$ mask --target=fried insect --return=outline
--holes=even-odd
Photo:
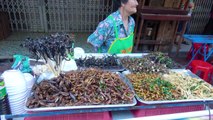
[[[160,52],[153,52],[143,57],[146,59],[150,59],[149,60],[154,62],[155,63],[166,65],[167,68],[172,69],[178,69],[183,68],[181,65],[173,61],[167,54]]]
[[[114,68],[115,69],[120,69],[123,67],[118,63],[117,59],[118,59],[116,55],[107,55],[102,58],[97,58],[94,56],[90,56],[83,58],[76,59],[76,64],[80,67],[84,67],[88,68],[91,67],[95,68],[108,69]]]
[[[133,73],[143,73],[141,72],[148,73],[168,73],[168,70],[166,66],[161,64],[155,63],[154,62],[149,60],[150,59],[142,58],[137,58],[123,57],[125,58],[121,58],[120,60],[123,66],[129,70]]]
[[[57,33],[46,37],[42,37],[37,39],[27,38],[21,46],[28,48],[31,53],[35,55],[37,60],[39,59],[43,59],[49,66],[51,69],[51,71],[56,75],[54,76],[58,76],[60,73],[61,68],[62,60],[70,60],[70,54],[73,54],[74,48],[74,37],[67,34],[61,34]]]
[[[127,75],[128,79],[132,82],[134,89],[137,95],[142,99],[148,101],[165,100],[171,100],[180,99],[181,95],[180,91],[177,90],[175,86],[174,86],[169,82],[164,80],[157,74],[148,74],[142,73],[140,74],[131,74]]]
[[[27,103],[27,107],[31,108],[55,106],[72,106],[89,105],[112,104],[125,104],[132,103],[133,101],[134,94],[126,84],[120,79],[119,75],[107,71],[103,71],[98,69],[86,69],[88,70],[80,71],[73,71],[57,78],[58,79],[54,79],[51,81],[43,81],[33,87],[33,96],[29,98]],[[36,102],[36,101],[40,101],[41,102]]]

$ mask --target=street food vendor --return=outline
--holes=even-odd
[[[114,1],[114,5],[117,6],[116,11],[109,15],[105,20],[101,21],[94,32],[88,38],[87,42],[91,44],[95,49],[96,52],[103,53],[108,53],[112,54],[121,53],[130,53],[132,52],[133,44],[133,40],[135,23],[134,19],[129,15],[136,13],[138,4],[137,0],[112,0]]]

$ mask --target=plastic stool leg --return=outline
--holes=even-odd
[[[192,70],[192,73],[196,74],[197,73],[197,69],[193,67],[192,66],[191,72]]]
[[[187,58],[188,60],[191,59],[192,55],[192,46],[187,54]]]
[[[200,71],[200,76],[199,74],[200,78],[202,78],[203,80],[205,72],[204,71]]]
[[[204,73],[203,78],[206,82],[210,83],[209,74],[209,72],[205,72],[207,73]]]
[[[187,69],[191,70],[192,69],[191,65],[187,65],[189,66],[186,66],[186,70]]]

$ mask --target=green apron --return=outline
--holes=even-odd
[[[118,30],[117,29],[116,24],[113,17],[110,15],[109,17],[113,22],[113,26],[115,31],[116,39],[113,41],[108,50],[108,53],[113,54],[126,53],[130,53],[132,52],[133,44],[133,40],[134,34],[133,32],[128,36],[124,38],[119,38]]]

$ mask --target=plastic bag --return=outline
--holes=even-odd
[[[28,71],[28,73],[32,71],[32,69],[30,67],[29,57],[21,55],[15,55],[12,57],[16,60],[15,61],[12,66],[11,68],[14,69],[19,70],[24,73],[27,73]]]

